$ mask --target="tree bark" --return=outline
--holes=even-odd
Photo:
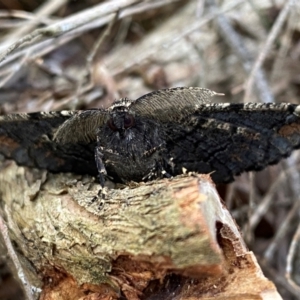
[[[9,236],[13,241],[30,287],[41,288],[40,299],[61,299],[131,299],[183,299],[263,299],[281,299],[272,283],[263,276],[253,254],[247,250],[236,225],[226,208],[220,200],[213,183],[207,175],[183,175],[175,178],[117,187],[108,189],[105,195],[98,195],[100,185],[91,177],[78,176],[71,174],[52,174],[42,171],[17,166],[14,162],[8,161],[2,163],[0,175],[0,192],[2,196],[1,212],[9,229]]]

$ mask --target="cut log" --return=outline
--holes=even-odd
[[[0,174],[1,212],[7,223],[10,237],[13,241],[29,285],[41,288],[40,300],[103,299],[272,299],[281,299],[273,284],[264,277],[253,254],[245,246],[237,226],[219,197],[214,185],[208,175],[183,175],[175,178],[108,189],[105,195],[99,193],[99,184],[91,177],[76,176],[71,174],[53,174],[18,166],[13,162],[6,162],[2,167]]]

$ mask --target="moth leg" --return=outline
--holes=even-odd
[[[161,172],[163,176],[167,178],[171,178],[172,176],[172,175],[168,173],[165,169],[162,169]]]
[[[102,160],[103,156],[103,155],[100,151],[98,147],[96,147],[95,150],[95,160],[98,171],[98,175],[100,184],[103,190],[105,182],[105,175],[107,175],[107,172],[104,164]]]
[[[156,155],[155,164],[148,174],[143,177],[142,180],[151,180],[151,178],[162,178],[167,177],[165,178],[170,178],[172,177],[166,170],[164,166],[167,164],[168,165],[166,158],[164,157],[166,153],[165,154],[165,149],[163,144],[161,144],[157,147],[155,147],[151,149],[144,153],[144,156]]]
[[[158,172],[159,170],[163,178],[170,178],[173,176],[166,170],[167,168],[167,166],[171,165],[171,170],[172,168],[171,162],[170,161],[166,159],[165,155],[166,154],[161,152],[159,153],[161,157],[159,158],[161,159],[156,162],[156,168]]]
[[[172,174],[174,174],[175,164],[173,161],[173,157],[168,157],[170,158],[164,157],[163,156],[163,160],[168,169],[169,169],[170,173],[169,174],[171,178],[170,172]]]
[[[143,182],[145,180],[151,180],[153,178],[170,178],[172,177],[163,167],[161,163],[162,162],[156,161],[156,163],[154,167],[150,170],[148,174],[147,174],[142,178]]]

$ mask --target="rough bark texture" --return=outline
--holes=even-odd
[[[8,225],[10,236],[15,245],[30,285],[43,288],[39,299],[47,300],[90,299],[176,299],[235,299],[281,299],[272,283],[264,278],[254,257],[245,246],[236,225],[220,200],[214,186],[208,176],[185,175],[175,178],[108,190],[105,199],[98,196],[99,185],[90,177],[82,177],[69,174],[53,174],[16,166],[14,162],[7,162],[2,164],[0,175],[0,192],[2,196],[1,211]]]

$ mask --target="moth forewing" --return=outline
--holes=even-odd
[[[109,114],[107,110],[99,109],[92,110],[80,111],[75,115],[63,123],[57,130],[54,135],[54,141],[58,143],[64,144],[69,143],[73,144],[76,143],[82,143],[86,144],[97,140],[97,132],[98,128],[102,126],[106,123],[109,118]]]

